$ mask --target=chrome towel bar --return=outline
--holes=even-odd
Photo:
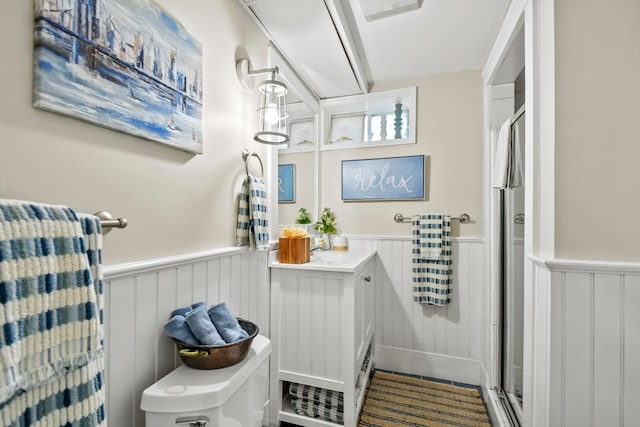
[[[129,222],[124,218],[120,218],[114,219],[110,213],[105,211],[101,211],[94,214],[100,219],[103,230],[103,234],[106,234],[111,231],[112,228],[126,228]]]
[[[466,213],[462,213],[457,217],[453,217],[450,219],[454,220],[458,220],[461,224],[465,224],[470,223],[471,219],[471,217]],[[396,213],[393,218],[395,222],[400,223],[406,222],[410,222],[412,219],[412,217],[406,217],[404,216],[400,213]]]

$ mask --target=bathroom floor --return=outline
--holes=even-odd
[[[416,376],[376,370],[369,384],[360,416],[359,427],[384,427],[392,425],[409,425],[417,427],[442,427],[454,425],[461,427],[492,427],[487,409],[478,387],[447,381],[437,380]]]
[[[385,371],[376,370],[367,389],[367,393],[360,415],[359,427],[371,427],[401,425],[432,427],[444,426],[477,427],[490,427],[491,423],[485,403],[478,387],[441,380]],[[281,427],[298,427],[293,424],[282,422]]]

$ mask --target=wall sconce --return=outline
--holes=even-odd
[[[261,82],[258,88],[261,94],[261,99],[260,106],[257,111],[259,118],[258,130],[254,135],[254,140],[261,143],[273,145],[277,145],[286,144],[289,140],[286,123],[288,115],[286,108],[286,98],[287,88],[284,83],[277,81],[278,67],[258,70],[253,70],[249,59],[244,58],[236,61],[236,72],[239,80],[243,87],[254,90],[255,84],[254,76],[260,74],[271,73],[271,78]]]

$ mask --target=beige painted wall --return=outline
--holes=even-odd
[[[159,4],[177,19],[203,45],[204,118],[204,155],[193,155],[152,142],[37,109],[32,107],[33,6],[31,1],[6,1],[0,17],[0,71],[0,198],[13,198],[68,205],[80,212],[110,211],[113,215],[126,217],[131,222],[127,229],[114,231],[105,238],[105,265],[193,252],[233,245],[237,196],[244,173],[241,151],[244,147],[265,155],[267,148],[252,141],[256,123],[257,94],[240,87],[235,74],[235,58],[247,51],[255,66],[260,69],[267,64],[266,40],[236,0],[158,0]]]
[[[560,258],[640,262],[640,222],[637,218],[640,211],[640,92],[640,3],[636,0],[555,0],[556,121],[555,204],[556,208],[555,257]]]
[[[303,152],[299,153],[295,153],[279,154],[278,164],[287,164],[291,163],[295,165],[295,203],[282,203],[278,205],[279,220],[278,223],[282,225],[289,224],[293,224],[299,215],[299,209],[303,207],[306,208],[313,220],[314,205],[315,201],[314,190],[314,182],[313,178],[314,172],[314,152]]]
[[[464,212],[471,216],[472,224],[461,225],[456,221],[451,222],[453,236],[477,237],[481,235],[483,139],[482,96],[482,81],[479,70],[461,72],[373,86],[372,91],[386,90],[417,86],[417,144],[366,149],[322,151],[320,161],[320,208],[329,207],[336,213],[339,232],[349,234],[394,235],[410,235],[411,224],[396,224],[392,218],[396,212],[406,216],[426,212],[440,212],[457,216]],[[427,169],[426,174],[427,188],[425,201],[351,202],[341,202],[341,160],[411,155],[426,154]]]

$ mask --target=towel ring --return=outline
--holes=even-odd
[[[249,175],[249,171],[248,164],[251,157],[256,157],[260,165],[260,169],[261,173],[260,177],[262,178],[264,174],[264,169],[262,161],[258,154],[254,152],[250,153],[245,147],[242,152],[242,156],[245,162],[245,169],[246,175]]]

